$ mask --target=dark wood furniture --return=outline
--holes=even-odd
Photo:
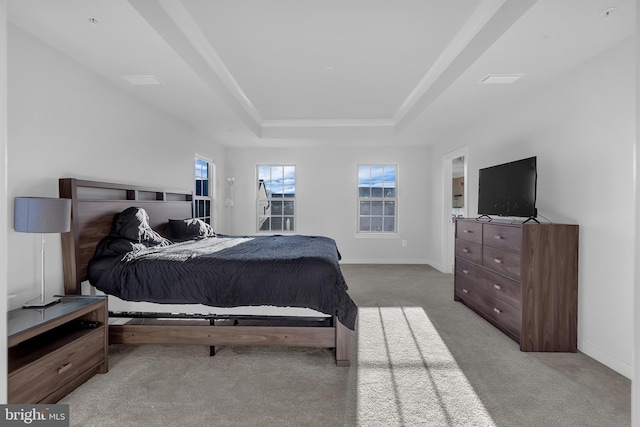
[[[166,235],[168,219],[192,218],[193,214],[193,197],[190,191],[177,190],[84,180],[63,177],[59,182],[59,197],[72,199],[71,231],[62,235],[65,294],[76,295],[83,293],[81,283],[87,279],[87,266],[99,241],[109,233],[114,216],[130,206],[143,207],[149,215],[151,227],[161,234]],[[188,320],[176,320],[174,315],[163,317],[162,313],[155,313],[156,321],[140,321],[135,319],[124,325],[109,325],[110,343],[137,344],[200,344],[208,346],[225,345],[312,347],[335,348],[337,366],[350,366],[350,331],[334,317],[328,325],[315,319],[302,326],[275,326],[267,324],[263,326],[224,326],[216,325],[212,319]],[[191,312],[187,307],[185,312]]]
[[[495,220],[491,221],[465,218],[456,220],[455,261],[455,283],[454,300],[462,302],[520,344],[521,351],[577,352],[578,236],[579,230],[577,225],[528,223]]]
[[[43,309],[15,309],[8,313],[8,403],[55,403],[78,386],[97,373],[106,373],[108,369],[108,360],[107,309],[105,297],[63,297],[61,301]]]

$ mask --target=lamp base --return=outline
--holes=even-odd
[[[23,303],[23,308],[44,308],[53,304],[60,302],[61,298],[51,297],[46,297],[43,299],[39,297],[38,298],[28,301],[24,304]]]

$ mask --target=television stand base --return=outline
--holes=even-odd
[[[487,218],[489,222],[493,220],[492,219],[489,215],[485,214],[481,215],[476,218],[476,221],[478,221],[485,217]]]
[[[541,223],[536,219],[536,217],[531,216],[533,217],[530,217],[523,222],[523,224],[528,222],[530,221],[534,221],[539,224]]]

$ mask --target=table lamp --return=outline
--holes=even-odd
[[[41,293],[40,297],[29,301],[24,304],[24,308],[42,308],[59,301],[59,298],[47,298],[45,294],[45,244],[44,233],[60,233],[70,231],[71,213],[71,200],[69,199],[34,197],[16,197],[14,205],[14,228],[16,232],[41,233]]]

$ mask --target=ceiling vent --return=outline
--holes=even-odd
[[[509,84],[513,83],[525,75],[523,74],[489,74],[483,78],[479,83],[488,84]]]

